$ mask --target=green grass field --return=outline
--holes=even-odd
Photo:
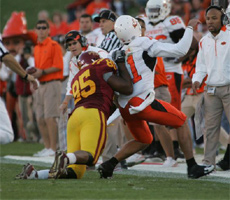
[[[66,7],[68,4],[73,2],[75,0],[37,0],[39,1],[33,0],[11,0],[13,1],[7,0],[0,0],[0,27],[1,31],[2,31],[7,21],[10,17],[12,12],[17,11],[17,12],[24,11],[26,15],[28,29],[33,29],[37,20],[37,15],[40,10],[45,10],[49,11],[51,18],[52,13],[55,11],[59,11],[64,12],[66,11]]]
[[[200,199],[209,200],[213,199],[220,200],[230,200],[230,186],[228,182],[217,179],[207,177],[197,180],[189,180],[185,175],[179,174],[170,175],[170,174],[151,172],[139,172],[131,170],[116,172],[113,178],[107,180],[99,178],[99,174],[95,171],[88,171],[82,180],[14,180],[15,175],[21,172],[23,164],[27,164],[23,161],[16,161],[3,158],[6,155],[17,155],[30,156],[38,150],[42,149],[42,145],[38,144],[22,143],[12,143],[10,144],[0,146],[1,163],[0,184],[0,199],[157,199]],[[38,162],[32,162],[37,169],[45,169],[49,168],[49,164]]]

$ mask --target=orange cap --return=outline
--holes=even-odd
[[[5,38],[13,37],[17,36],[21,36],[25,39],[32,40],[35,44],[36,42],[36,33],[35,33],[32,31],[28,31],[27,28],[27,23],[24,12],[18,12],[20,13],[14,12],[13,12],[10,18],[7,22],[3,30],[2,38],[4,39]]]

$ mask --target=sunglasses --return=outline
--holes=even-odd
[[[76,45],[78,43],[75,41],[71,43],[67,43],[67,47],[69,47],[73,45]]]
[[[45,30],[48,28],[46,26],[42,26],[40,27],[35,28],[39,30],[41,30],[39,29]]]

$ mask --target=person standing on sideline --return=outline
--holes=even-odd
[[[40,86],[36,92],[35,97],[36,111],[35,111],[39,129],[41,135],[44,143],[45,148],[41,151],[33,156],[54,156],[56,151],[57,137],[58,131],[57,120],[59,116],[59,106],[61,102],[61,80],[63,77],[63,60],[62,51],[60,45],[55,41],[48,37],[49,33],[49,25],[47,21],[43,20],[39,20],[36,25],[36,31],[38,38],[38,42],[34,49],[34,53],[36,72],[31,74],[40,81]]]
[[[204,156],[203,163],[208,165],[211,164],[215,164],[216,152],[218,145],[221,123],[221,118],[224,110],[228,120],[230,123],[230,68],[229,64],[230,52],[230,44],[229,40],[230,36],[230,30],[226,28],[223,24],[224,13],[221,7],[215,6],[210,6],[206,11],[206,21],[209,32],[200,40],[199,45],[199,50],[196,63],[196,71],[192,79],[193,84],[192,87],[195,94],[197,94],[196,90],[197,91],[200,87],[202,82],[206,75],[208,75],[206,82],[207,88],[204,93],[205,124],[205,141]],[[230,169],[230,138],[229,136],[227,149],[223,160],[217,163],[217,167],[221,168],[224,170]]]
[[[38,85],[34,77],[26,73],[26,72],[15,59],[8,51],[4,46],[1,39],[1,34],[0,37],[0,61],[2,62],[13,71],[19,75],[20,77],[26,81],[28,81],[32,84],[32,88],[35,89],[37,89]],[[3,101],[0,96],[0,144],[6,144],[12,142],[14,138],[14,135],[10,119],[7,112],[6,108]]]

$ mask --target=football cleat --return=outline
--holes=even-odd
[[[114,169],[114,166],[108,161],[110,160],[106,161],[100,165],[99,164],[98,171],[100,174],[100,178],[106,178],[104,179],[111,178],[112,178]]]
[[[67,168],[69,161],[68,157],[67,156],[64,152],[59,152],[57,151],[55,155],[55,159],[53,164],[51,168],[50,169],[48,177],[48,179],[57,179],[63,174],[67,174],[66,168]]]
[[[188,168],[188,178],[196,179],[203,176],[210,174],[214,169],[214,165],[198,165],[196,164],[194,165],[190,168]]]
[[[34,167],[34,166],[29,163],[25,165],[24,165],[22,169],[22,172],[20,174],[16,175],[15,179],[31,179],[36,178],[38,177],[37,172]]]

